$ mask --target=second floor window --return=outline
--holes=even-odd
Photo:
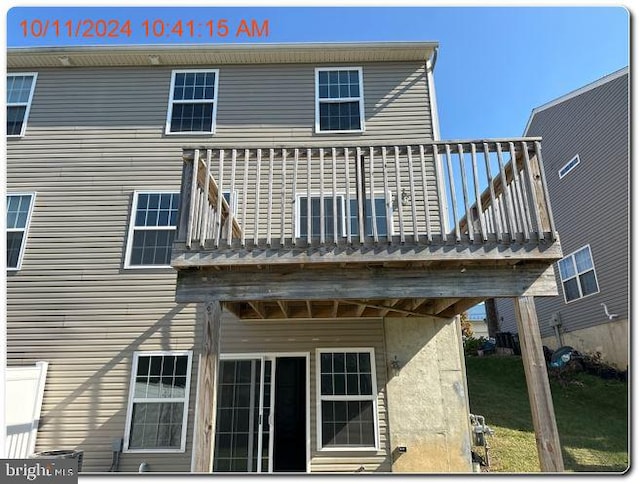
[[[16,270],[20,269],[22,259],[26,244],[27,235],[35,194],[12,194],[7,196],[6,240],[7,244],[7,269],[12,270]]]
[[[364,110],[362,72],[362,68],[357,67],[353,68],[316,68],[316,132],[364,132]]]
[[[9,74],[7,77],[7,136],[12,137],[16,137],[23,136],[25,132],[37,75],[36,73],[28,73],[24,74]]]
[[[215,123],[217,99],[217,92],[218,70],[182,70],[172,72],[171,90],[167,118],[166,132],[170,134],[180,133],[199,134],[210,134],[215,132]]]
[[[125,267],[169,267],[170,263],[172,246],[175,234],[179,204],[179,194],[171,192],[159,193],[143,193],[135,192],[134,197],[126,257]]]
[[[558,262],[559,271],[566,303],[599,292],[599,290],[593,261],[590,246],[587,245],[579,250],[567,256]]]

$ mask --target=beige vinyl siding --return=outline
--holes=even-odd
[[[542,337],[553,336],[553,328],[548,324],[553,314],[559,311],[564,333],[609,322],[600,303],[605,303],[611,313],[618,314],[620,320],[629,319],[629,175],[628,75],[623,75],[535,114],[527,131],[526,136],[542,136],[542,152],[553,213],[565,256],[590,244],[600,292],[565,304],[562,287],[556,264],[555,269],[560,296],[537,298],[536,305]],[[499,300],[499,316],[504,318],[504,331],[516,331],[512,302]],[[581,163],[560,180],[557,172],[578,153]]]
[[[255,354],[272,353],[301,352],[309,353],[310,374],[307,382],[310,386],[310,414],[311,472],[354,472],[362,466],[368,471],[390,471],[390,460],[385,391],[387,374],[382,319],[367,319],[263,321],[243,321],[226,313],[222,329],[222,354],[251,353]],[[377,402],[378,414],[379,450],[358,452],[332,451],[317,451],[317,384],[316,349],[370,347],[374,349],[378,396]]]
[[[85,450],[84,471],[107,472],[111,463],[111,441],[124,435],[132,356],[134,351],[159,350],[194,350],[186,453],[122,455],[120,470],[135,472],[142,461],[148,462],[152,471],[190,471],[191,443],[200,329],[193,306],[175,305],[175,272],[170,269],[123,269],[133,191],[179,191],[184,146],[214,145],[231,147],[300,144],[423,142],[431,137],[427,85],[423,63],[363,64],[366,133],[354,135],[314,135],[314,69],[318,65],[210,66],[220,69],[218,101],[217,134],[204,136],[164,135],[172,67],[40,69],[25,137],[7,141],[7,192],[33,191],[37,194],[21,270],[7,275],[8,360],[10,365],[29,364],[42,359],[50,362],[36,450],[77,448]],[[361,323],[342,325],[350,345],[366,346],[372,334],[367,330],[349,332]],[[328,469],[325,457],[314,457],[314,468]],[[366,457],[382,465],[386,458],[384,449],[378,456]],[[381,336],[375,345],[377,357],[382,359]],[[384,399],[380,397],[380,412],[384,416]],[[352,462],[340,456],[335,462]],[[381,418],[383,439],[385,418]]]

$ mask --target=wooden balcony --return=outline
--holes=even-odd
[[[178,270],[178,301],[221,300],[240,317],[253,318],[406,316],[455,314],[480,301],[494,296],[549,295],[557,293],[551,264],[562,256],[552,216],[544,177],[539,138],[434,142],[416,145],[364,146],[269,147],[220,147],[185,149],[180,214],[171,265]]]

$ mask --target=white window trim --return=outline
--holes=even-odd
[[[170,135],[184,136],[197,135],[208,135],[216,133],[216,125],[218,92],[219,74],[219,69],[187,69],[183,70],[172,70],[169,97],[165,130],[165,134]],[[213,105],[212,114],[212,123],[211,130],[207,131],[171,131],[171,123],[173,107],[176,102],[180,104],[197,104],[210,103]],[[214,96],[212,100],[182,100],[174,101],[173,97],[174,93],[175,82],[176,74],[183,73],[198,73],[200,72],[211,72],[215,73],[214,86]]]
[[[362,67],[327,67],[315,68],[315,133],[319,134],[346,133],[361,133],[365,132],[365,118],[364,101],[363,78],[363,71]],[[319,97],[319,73],[326,71],[352,71],[354,70],[358,71],[359,79],[359,87],[360,97],[336,98],[322,100],[323,103],[353,102],[358,101],[359,105],[360,122],[361,128],[358,130],[320,130],[320,105],[321,101]]]
[[[301,221],[300,220],[301,215],[300,210],[300,199],[319,198],[323,197],[333,200],[333,193],[326,192],[321,195],[319,191],[315,191],[307,194],[306,192],[296,192],[295,199],[295,234],[295,238],[300,238]],[[337,204],[342,207],[342,219],[338,221],[339,237],[346,237],[346,213],[345,200],[346,198],[344,192],[335,192]],[[325,231],[325,239],[333,238],[333,235],[328,235]],[[318,238],[319,234],[317,235],[312,235],[312,238]],[[304,235],[305,239],[308,235]]]
[[[7,74],[7,80],[9,77],[26,76],[33,76],[29,98],[26,104],[22,102],[18,103],[11,103],[7,102],[7,107],[15,107],[26,106],[24,117],[20,134],[15,134],[11,135],[7,134],[7,138],[22,138],[25,134],[31,106],[36,84],[38,73],[36,72],[16,73],[12,72]]]
[[[317,435],[316,448],[318,452],[347,452],[378,451],[380,447],[379,434],[377,382],[375,352],[373,347],[347,347],[339,348],[316,348],[316,437]],[[322,353],[348,353],[346,352],[365,353],[369,353],[370,357],[372,386],[372,393],[371,400],[373,404],[374,447],[322,447],[322,401],[360,401],[369,399],[369,396],[356,395],[322,396],[321,391],[321,365],[320,358]]]
[[[123,452],[128,453],[184,453],[186,450],[186,443],[188,412],[191,381],[192,359],[192,351],[186,350],[184,351],[135,351],[133,355],[132,368],[126,418],[123,448]],[[138,362],[140,356],[187,356],[187,376],[184,399],[168,398],[142,399],[149,404],[154,401],[163,402],[184,402],[181,442],[180,449],[130,449],[129,445],[135,390],[135,381],[137,373]]]
[[[564,178],[566,176],[577,167],[580,163],[580,159],[578,154],[577,154],[559,170],[558,173],[560,179]],[[567,167],[571,167],[569,168],[567,170]],[[574,164],[574,160],[576,160],[575,162]]]
[[[30,224],[35,205],[36,196],[36,192],[7,192],[5,198],[5,205],[6,203],[6,198],[16,196],[29,196],[31,197],[29,209],[24,229],[9,229],[6,225],[6,218],[5,221],[5,239],[6,237],[6,233],[11,232],[23,232],[23,236],[17,263],[17,267],[7,267],[6,270],[12,272],[19,271],[21,268],[24,255],[26,248]],[[5,206],[5,217],[6,215],[6,204]],[[6,252],[4,256],[6,260]]]
[[[596,294],[600,292],[597,274],[596,272],[595,263],[589,243],[562,258],[561,260],[557,262],[558,268],[558,274],[561,284],[565,304],[570,304]],[[580,283],[579,276],[593,270],[597,289],[596,291],[587,295],[582,295],[582,288]],[[575,263],[575,254],[581,251],[587,247],[593,268],[580,272],[577,271],[577,267]],[[564,282],[571,279],[577,279],[578,285],[578,289],[581,295],[577,298],[568,301],[564,286]],[[572,256],[573,266],[576,274],[563,280],[560,268],[560,263]]]
[[[138,200],[139,195],[162,194],[179,194],[179,191],[167,190],[165,191],[134,191],[131,207],[130,219],[127,240],[127,244],[125,252],[124,269],[162,269],[171,268],[171,265],[131,265],[130,262],[134,232],[137,230],[168,230],[172,229],[177,230],[177,226],[164,226],[142,227],[135,227],[135,218],[137,210]]]

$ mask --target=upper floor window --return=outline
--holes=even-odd
[[[35,194],[12,194],[7,196],[7,212],[6,216],[7,226],[6,240],[7,244],[7,269],[14,270],[19,270],[21,265],[26,243],[28,228],[34,203]]]
[[[587,296],[599,292],[597,280],[593,261],[590,246],[588,245],[567,256],[558,262],[559,271],[566,303]]]
[[[362,68],[358,67],[351,68],[316,68],[316,132],[364,132],[364,108],[363,91]]]
[[[191,370],[191,351],[186,351],[156,352],[135,353],[134,356],[125,434],[125,451],[167,451],[184,452],[186,445],[186,432]]]
[[[559,178],[561,179],[565,176],[571,171],[580,163],[580,159],[578,155],[574,157],[566,164],[559,170]]]
[[[156,193],[137,192],[134,194],[127,249],[125,259],[125,267],[170,267],[172,245],[175,234],[179,204],[179,193],[173,192]]]
[[[372,348],[353,349],[345,348],[343,349],[318,349],[317,353],[319,373],[317,393],[319,402],[318,431],[318,449],[339,450],[372,450],[377,448],[376,402],[377,396],[374,361],[374,352]]]
[[[36,82],[37,73],[22,73],[18,74],[9,74],[7,77],[7,136],[14,137],[24,136]]]
[[[166,133],[211,134],[215,132],[215,123],[217,100],[217,92],[218,70],[181,70],[172,72],[171,90],[167,118]]]

